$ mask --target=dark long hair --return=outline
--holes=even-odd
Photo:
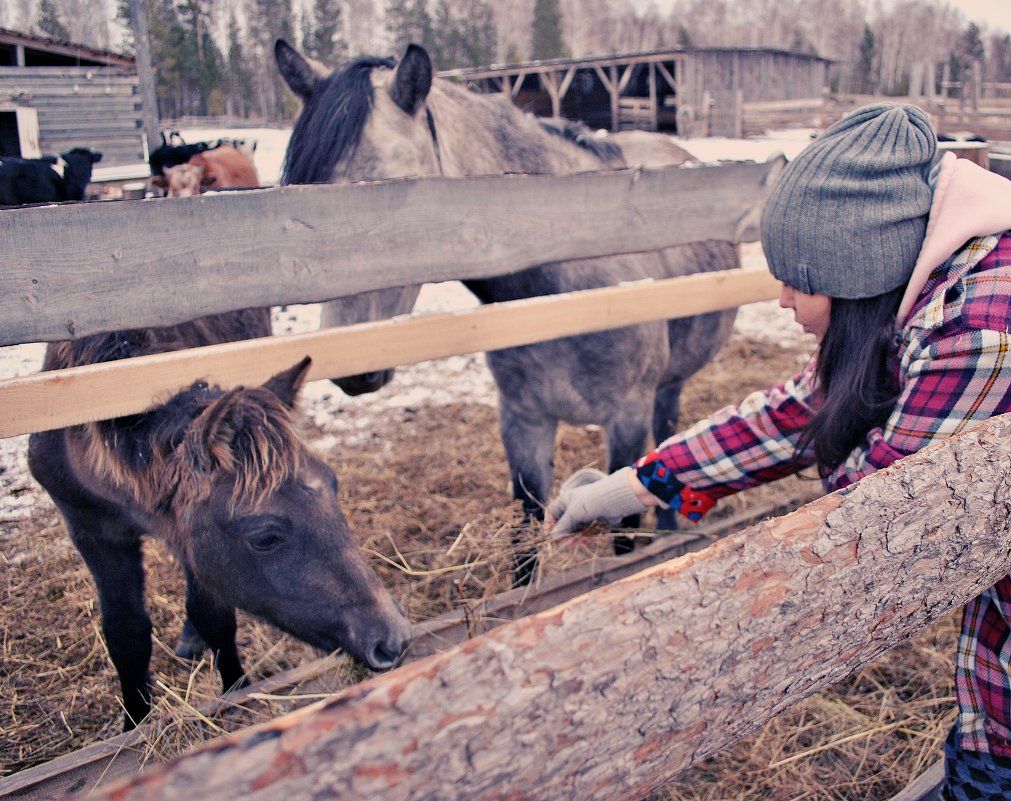
[[[805,430],[797,447],[798,456],[812,448],[820,474],[824,477],[840,466],[870,430],[885,423],[899,395],[895,372],[896,344],[896,314],[905,287],[899,287],[884,294],[864,299],[833,299],[828,328],[819,348],[817,358],[817,377],[820,406]]]

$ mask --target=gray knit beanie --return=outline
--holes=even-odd
[[[923,241],[932,195],[927,179],[936,150],[936,135],[923,111],[911,105],[877,104],[861,108],[833,125],[789,163],[772,190],[762,213],[761,242],[772,273],[777,279],[804,293],[851,299],[872,297],[907,284]]]

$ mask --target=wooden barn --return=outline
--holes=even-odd
[[[135,60],[131,57],[78,44],[0,29],[0,155],[30,157],[56,154],[78,146],[102,152],[104,157],[93,173],[97,180],[146,175],[147,144],[143,133],[141,96]]]
[[[818,124],[807,120],[822,107],[829,83],[828,72],[833,60],[812,54],[767,48],[681,47],[666,50],[568,59],[557,59],[509,65],[448,70],[439,75],[467,82],[481,91],[507,94],[515,104],[540,116],[561,116],[582,121],[593,127],[613,130],[642,129],[690,135],[743,136],[745,107],[766,102],[795,103],[798,125]]]

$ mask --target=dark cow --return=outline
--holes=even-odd
[[[54,156],[32,159],[9,157],[0,158],[0,205],[15,205],[83,199],[86,186],[91,180],[93,165],[101,160],[103,154],[84,148],[75,148],[61,155],[62,166]]]

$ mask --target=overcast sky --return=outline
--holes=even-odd
[[[947,0],[948,3],[960,9],[969,21],[974,21],[978,24],[986,24],[988,28],[993,29],[999,28],[1011,34],[1011,0]],[[666,12],[671,8],[673,0],[653,0],[661,12]],[[641,8],[647,7],[652,0],[629,0],[635,5]],[[740,3],[748,0],[739,0]]]
[[[985,22],[990,28],[1000,28],[1007,32],[1011,33],[1011,0],[948,0],[962,11],[969,21],[974,21],[978,24]]]

